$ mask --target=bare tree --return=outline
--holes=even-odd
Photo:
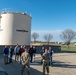
[[[69,48],[70,42],[75,38],[76,34],[76,32],[70,29],[67,29],[61,32],[63,33],[60,34],[60,38],[65,42],[68,47],[69,50]]]
[[[50,40],[54,37],[53,36],[52,34],[45,34],[43,37],[46,41],[49,46],[49,44]]]
[[[34,39],[34,43],[35,43],[37,38],[39,37],[39,34],[35,32],[33,33],[32,34],[32,38]]]

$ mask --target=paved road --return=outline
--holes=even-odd
[[[54,54],[53,59],[53,63],[54,61],[53,66],[52,68],[50,65],[50,75],[76,75],[76,54],[74,53],[57,53],[59,54]],[[4,65],[3,60],[3,58],[0,58],[0,67],[1,67],[5,70],[6,70],[9,75],[20,75],[21,69],[21,64],[20,66],[19,62],[14,62],[10,64],[6,65]],[[30,68],[31,74],[32,75],[42,75],[42,65],[39,63],[37,62],[41,59],[39,57],[41,56],[37,55],[38,57],[36,59],[37,63],[32,63],[31,66],[31,70]],[[28,75],[27,74],[26,68],[24,74],[24,75]]]

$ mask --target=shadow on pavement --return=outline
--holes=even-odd
[[[21,65],[15,63],[11,63],[13,64],[10,64],[2,66],[8,74],[9,75],[21,75]],[[29,75],[42,75],[42,72],[38,70],[33,67],[30,67],[30,72],[31,74]],[[27,72],[27,68],[25,68],[24,75],[28,75]]]
[[[76,68],[76,65],[69,64],[72,62],[66,62],[54,61],[53,63],[53,67],[57,67],[68,68]]]
[[[70,64],[72,62],[64,62],[53,60],[53,63],[56,64],[57,63],[58,64],[65,63],[69,63]]]
[[[31,75],[42,75],[42,72],[38,71],[38,70],[31,67]]]
[[[6,65],[4,65],[4,60],[2,54],[0,57],[0,67],[2,67],[8,74],[9,75],[21,75],[21,66],[22,66],[19,62],[15,62],[15,60],[12,61],[14,62]],[[41,63],[39,62],[32,62],[34,63],[30,63],[30,72],[31,74],[29,75],[42,75],[42,72],[34,68],[37,67],[41,66]],[[24,75],[28,75],[27,72],[27,68],[25,68]],[[0,73],[0,75],[1,75],[1,74]]]

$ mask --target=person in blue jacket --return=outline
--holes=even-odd
[[[40,49],[41,59],[41,65],[43,60],[42,56],[45,51],[44,47],[42,47],[41,51]]]
[[[52,60],[54,52],[52,48],[50,46],[48,51],[50,54],[50,61],[49,65],[53,66],[53,64]]]
[[[4,64],[8,64],[8,61],[9,49],[6,45],[4,49],[3,48],[4,60]]]

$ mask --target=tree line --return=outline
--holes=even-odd
[[[66,29],[64,30],[63,30],[59,36],[64,42],[68,47],[69,48],[70,43],[74,38],[75,40],[76,34],[76,32],[74,30],[70,29]],[[43,39],[47,42],[48,46],[50,42],[53,38],[53,35],[50,33],[46,33],[48,34],[44,34]],[[31,36],[34,41],[34,44],[39,37],[39,34],[35,32],[34,31],[31,35]]]

